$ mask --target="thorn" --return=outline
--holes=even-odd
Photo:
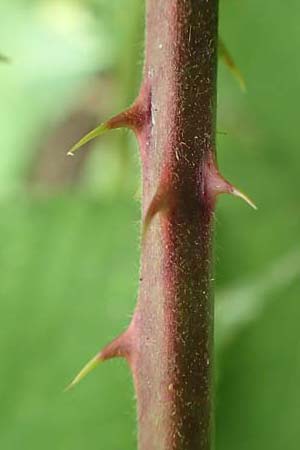
[[[246,85],[244,77],[235,63],[231,55],[221,38],[219,38],[218,45],[218,49],[220,58],[221,58],[232,74],[238,82],[242,91],[246,93]]]
[[[68,151],[67,155],[70,156],[74,156],[74,153],[83,146],[92,140],[98,137],[108,130],[109,128],[108,123],[106,122],[101,124],[97,127],[87,134],[80,140]]]
[[[143,99],[138,98],[134,104],[130,107],[116,116],[110,119],[107,123],[110,129],[121,128],[123,127],[128,128],[136,132],[141,129],[145,122],[145,111],[143,108]]]
[[[255,210],[257,210],[258,209],[254,202],[245,194],[237,189],[233,186],[232,187],[232,195],[233,195],[242,199],[243,200],[251,207]]]
[[[154,217],[159,213],[165,211],[170,205],[169,201],[170,197],[168,190],[163,186],[159,186],[159,187],[150,204],[146,213],[144,220],[142,232],[142,243],[145,238],[150,225]]]
[[[100,352],[100,354],[98,354],[87,363],[83,368],[76,376],[69,385],[65,388],[64,392],[68,391],[74,387],[91,372],[103,361],[102,357]]]
[[[126,331],[121,334],[111,342],[103,349],[101,353],[102,359],[104,361],[117,357],[125,357],[125,358],[129,356],[131,345],[131,327],[129,327]]]
[[[107,121],[101,124],[87,134],[81,139],[68,151],[67,156],[73,156],[76,151],[89,142],[94,139],[100,136],[109,130],[121,128],[127,128],[131,129],[136,132],[140,130],[144,123],[145,119],[145,112],[142,107],[140,99],[138,99],[131,107],[124,111],[118,114]]]
[[[66,387],[64,391],[68,391],[74,387],[91,372],[101,363],[107,360],[117,357],[128,357],[130,352],[130,346],[131,326],[126,331],[119,336],[106,346],[103,350],[90,360],[76,376],[70,384]]]
[[[238,189],[224,178],[219,172],[216,166],[216,164],[212,156],[206,161],[206,177],[205,175],[206,183],[206,191],[211,199],[215,199],[217,195],[224,194],[230,194],[234,196],[238,197],[245,201],[249,206],[256,210],[257,210],[257,206],[255,204],[248,196]]]

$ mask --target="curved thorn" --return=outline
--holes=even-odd
[[[94,139],[100,136],[104,133],[109,130],[120,128],[127,128],[131,129],[137,133],[144,124],[145,116],[145,112],[142,107],[139,101],[136,101],[131,107],[111,118],[98,126],[87,134],[81,139],[68,151],[67,155],[73,156],[76,151],[89,142]]]
[[[142,242],[143,242],[145,238],[150,225],[153,219],[158,213],[163,211],[167,209],[169,201],[169,197],[168,192],[162,189],[163,188],[158,188],[158,189],[151,202],[146,213],[143,224],[142,233]]]
[[[74,153],[83,146],[92,140],[98,137],[104,133],[110,128],[107,123],[107,122],[101,124],[97,127],[87,134],[81,139],[68,151],[67,155],[70,156],[74,156]]]
[[[102,359],[101,354],[97,354],[96,356],[89,361],[75,377],[70,384],[66,387],[64,391],[68,391],[74,387],[75,386],[92,371],[102,362]]]
[[[159,209],[159,200],[154,197],[151,202],[146,213],[143,224],[142,231],[142,241],[143,241],[146,235],[149,228],[150,224],[157,213],[158,213]]]
[[[254,202],[245,194],[237,189],[233,186],[232,187],[232,195],[233,195],[242,199],[243,200],[251,207],[255,210],[257,210],[258,209]]]
[[[238,82],[242,91],[246,93],[246,85],[244,77],[235,63],[231,55],[221,38],[219,38],[218,45],[218,49],[220,58],[221,58],[232,74]]]
[[[129,356],[131,344],[131,337],[132,327],[129,327],[128,329],[103,348],[103,350],[90,360],[76,376],[70,384],[66,387],[65,391],[69,390],[75,386],[101,363],[107,360],[117,357],[123,357],[127,358]]]
[[[232,184],[221,175],[217,167],[217,165],[212,155],[210,155],[206,162],[205,167],[204,178],[206,183],[205,187],[209,198],[213,200],[220,194],[228,194],[233,195],[240,198],[246,202],[249,206],[256,210],[257,210],[257,206],[255,204],[246,194],[239,190]]]

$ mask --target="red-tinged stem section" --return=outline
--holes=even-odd
[[[213,450],[213,322],[212,249],[214,208],[217,195],[227,193],[240,197],[254,207],[253,202],[220,175],[216,162],[215,145],[217,34],[218,0],[148,0],[146,12],[146,57],[142,87],[139,96],[131,107],[93,130],[71,149],[71,153],[109,129],[127,127],[135,132],[140,143],[143,187],[142,205],[143,223],[140,285],[137,306],[129,328],[87,364],[68,387],[73,387],[100,362],[119,356],[126,358],[132,370],[138,406],[138,438],[140,450]]]
[[[138,405],[139,445],[140,450],[208,450],[212,448],[213,421],[213,379],[212,374],[213,352],[212,240],[213,221],[215,197],[214,184],[217,171],[213,172],[212,182],[210,166],[215,159],[215,116],[216,94],[217,38],[217,0],[147,0],[146,58],[143,89],[147,86],[151,109],[144,127],[144,138],[141,143],[142,147],[143,192],[142,209],[147,229],[142,241],[141,278],[138,303],[131,326],[134,337],[132,351],[135,356],[130,362],[134,377]]]

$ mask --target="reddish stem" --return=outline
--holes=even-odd
[[[147,0],[146,58],[143,84],[138,98],[130,108],[109,120],[83,138],[73,149],[111,128],[128,127],[135,132],[140,143],[143,185],[142,211],[143,224],[140,286],[137,306],[130,327],[87,364],[70,385],[72,387],[100,362],[118,356],[125,357],[131,367],[134,378],[138,406],[139,450],[211,450],[213,435],[213,324],[212,248],[214,209],[217,195],[227,193],[240,197],[255,208],[251,200],[222,177],[217,167],[215,149],[217,38],[218,0]]]
[[[143,214],[150,223],[142,247],[142,263],[139,299],[132,326],[134,358],[130,360],[134,376],[138,402],[139,446],[140,450],[207,450],[211,448],[213,421],[212,403],[213,391],[212,369],[213,303],[211,280],[212,262],[212,236],[214,200],[215,196],[211,194],[211,183],[208,179],[210,171],[206,169],[208,161],[214,160],[217,50],[217,0],[147,0],[147,19],[146,60],[144,72],[144,85],[148,86],[151,111],[144,125],[142,148],[143,190]]]

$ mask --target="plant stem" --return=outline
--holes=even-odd
[[[142,266],[139,299],[133,322],[133,347],[130,361],[134,376],[138,403],[139,445],[140,450],[210,450],[212,445],[213,415],[213,380],[212,373],[213,349],[212,239],[215,192],[211,187],[209,166],[215,158],[216,73],[217,61],[217,20],[218,0],[147,0],[146,57],[144,76],[144,85],[149,91],[151,109],[142,146],[143,194],[142,208],[145,217],[153,220],[143,242],[141,262]]]
[[[99,362],[118,356],[126,357],[133,372],[138,408],[139,450],[211,450],[213,435],[213,338],[212,243],[214,211],[216,196],[221,193],[229,193],[241,197],[253,206],[249,199],[224,179],[218,172],[215,154],[217,31],[218,0],[148,0],[146,11],[146,57],[143,81],[139,97],[131,107],[94,129],[70,150],[71,154],[90,140],[113,128],[128,127],[136,133],[140,145],[143,187],[142,207],[143,225],[140,286],[137,306],[129,328],[87,364],[70,385],[72,387]]]

